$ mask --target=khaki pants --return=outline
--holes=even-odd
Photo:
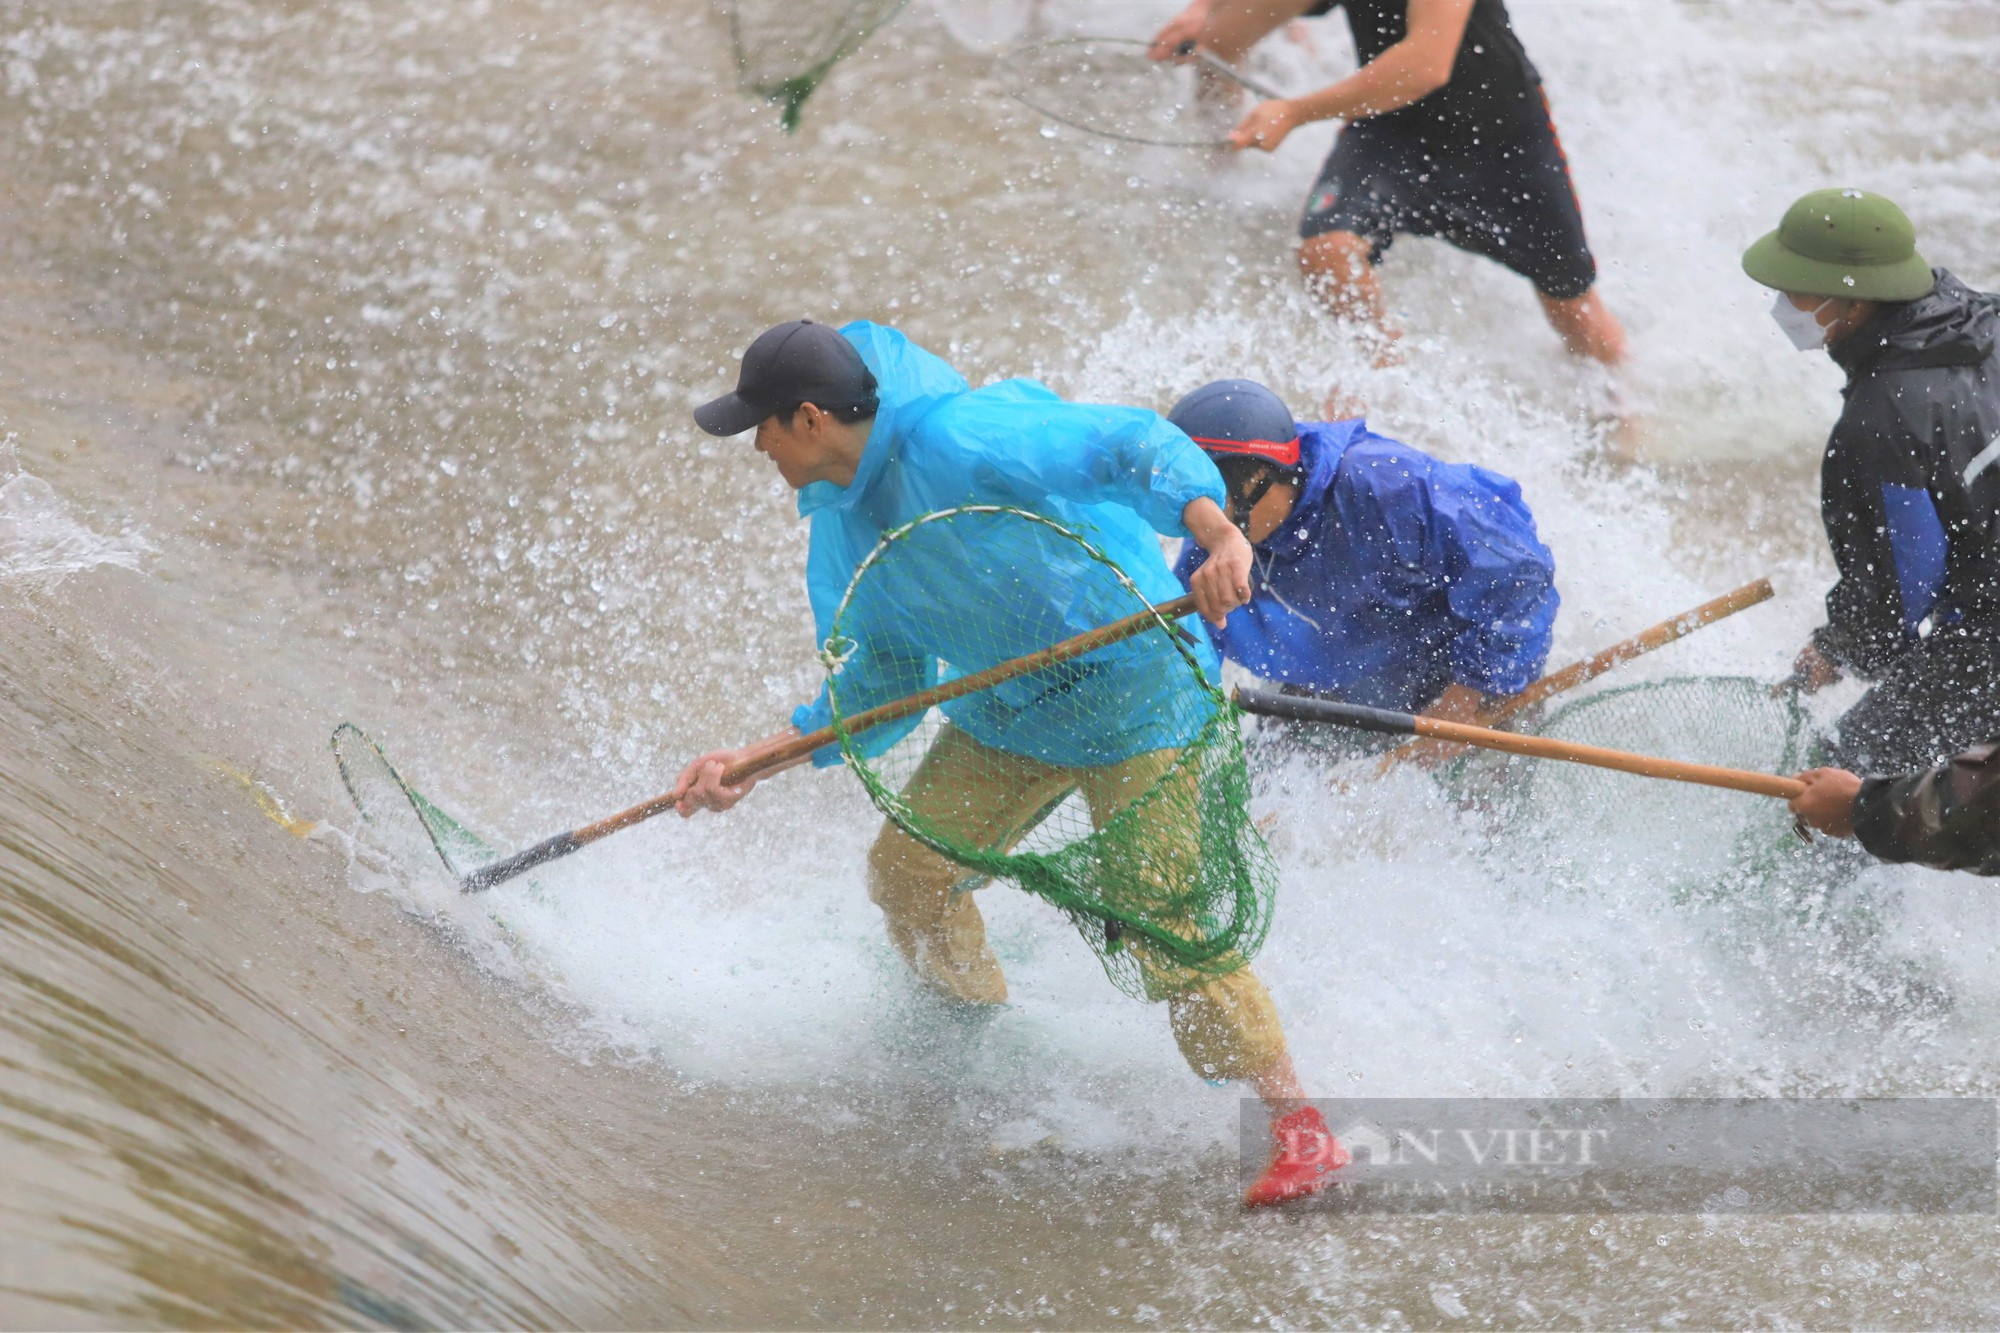
[[[989,748],[948,725],[933,743],[902,796],[927,823],[977,846],[1007,848],[1026,834],[1025,823],[1062,793],[1080,789],[1097,827],[1154,786],[1176,757],[1173,751],[1153,752],[1104,768],[1064,769]],[[952,894],[965,871],[887,822],[868,855],[870,898],[884,911],[890,938],[921,980],[947,999],[974,1004],[996,1004],[1006,1000],[1006,980],[985,939],[984,921],[970,893]],[[1168,1002],[1170,1023],[1181,1052],[1198,1075],[1215,1080],[1248,1078],[1273,1068],[1286,1054],[1282,1030],[1269,994],[1247,967],[1219,977],[1144,963],[1148,991]],[[1198,852],[1184,831],[1164,828],[1147,840],[1145,873],[1187,875]]]

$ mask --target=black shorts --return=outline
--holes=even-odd
[[[1304,239],[1340,230],[1371,240],[1371,262],[1379,262],[1398,233],[1433,236],[1469,252],[1489,258],[1527,277],[1544,296],[1569,300],[1587,294],[1597,276],[1568,167],[1545,100],[1535,95],[1535,109],[1489,143],[1437,146],[1364,120],[1348,125],[1341,133],[1308,199],[1299,232]]]

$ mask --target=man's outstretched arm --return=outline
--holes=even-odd
[[[1805,790],[1789,802],[1789,807],[1801,823],[1830,836],[1844,838],[1853,836],[1855,803],[1863,781],[1857,774],[1842,769],[1818,768],[1795,775],[1807,785]]]
[[[1193,0],[1155,35],[1149,53],[1154,59],[1173,59],[1187,43],[1194,42],[1224,61],[1239,64],[1257,42],[1291,20],[1298,18],[1310,7],[1311,0]]]
[[[1189,581],[1189,591],[1195,598],[1198,612],[1211,623],[1221,627],[1230,612],[1250,601],[1253,553],[1248,541],[1213,500],[1203,496],[1187,504],[1182,520],[1195,541],[1209,556]]]
[[[1352,75],[1322,90],[1295,98],[1269,100],[1254,106],[1232,133],[1231,144],[1238,149],[1255,148],[1273,152],[1294,128],[1326,119],[1358,120],[1396,110],[1422,99],[1448,83],[1475,0],[1408,0],[1407,35]]]

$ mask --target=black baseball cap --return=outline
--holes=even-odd
[[[709,434],[727,437],[750,429],[782,410],[808,401],[822,408],[847,407],[873,403],[878,384],[857,350],[835,329],[803,318],[776,326],[762,333],[743,354],[736,389],[694,410],[696,423]]]

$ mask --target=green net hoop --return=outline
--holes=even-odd
[[[389,855],[412,873],[434,870],[440,864],[455,884],[467,871],[493,859],[496,855],[489,843],[409,784],[387,759],[379,745],[353,724],[344,722],[335,727],[330,743],[342,782],[366,825]]]
[[[727,0],[735,58],[741,87],[780,104],[782,125],[788,132],[797,129],[803,104],[837,63],[854,53],[868,37],[901,9],[906,0]]]
[[[1673,783],[1577,764],[1525,760],[1509,770],[1521,778],[1514,794],[1527,821],[1559,853],[1544,862],[1581,882],[1635,865],[1687,892],[1722,887],[1795,847],[1791,815],[1782,801],[1721,789]],[[1561,707],[1527,730],[1538,736],[1766,773],[1790,774],[1802,765],[1811,730],[1794,693],[1773,695],[1769,684],[1747,677],[1692,677],[1636,684],[1599,693]]]
[[[1036,513],[997,506],[968,506],[932,513],[887,533],[858,567],[835,613],[825,652],[829,695],[841,752],[879,809],[914,840],[979,876],[1008,880],[1064,911],[1123,990],[1151,999],[1173,994],[1246,964],[1270,926],[1276,867],[1247,812],[1249,791],[1237,711],[1204,674],[1190,628],[1162,618],[1123,571],[1086,537]],[[1153,615],[1143,632],[1070,661],[1042,668],[950,702],[917,718],[856,732],[848,721],[864,709],[1019,658],[1138,612]]]

